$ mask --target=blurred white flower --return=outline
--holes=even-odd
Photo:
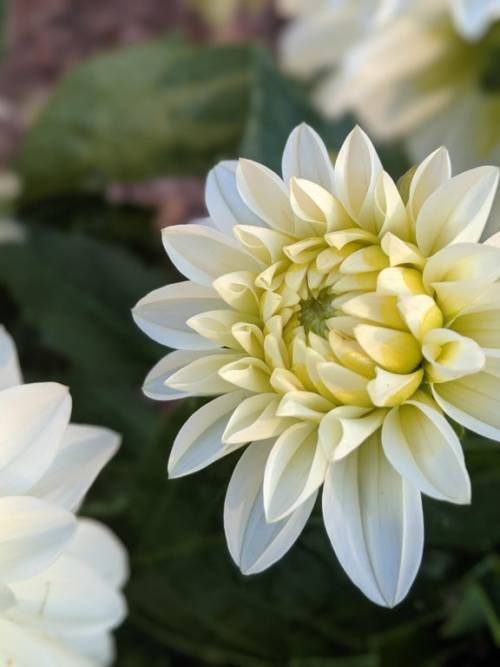
[[[125,616],[125,602],[119,590],[126,576],[126,554],[118,541],[104,526],[89,520],[76,521],[74,514],[98,473],[119,447],[119,437],[109,430],[92,426],[70,424],[71,399],[67,388],[56,383],[23,384],[14,343],[2,327],[0,337],[0,663],[14,667],[97,666],[107,665],[112,658],[112,640],[109,633]]]
[[[346,140],[333,167],[324,144],[314,130],[302,125],[291,134],[283,154],[282,179],[264,166],[249,160],[221,163],[207,176],[206,201],[211,218],[194,224],[165,228],[162,239],[172,263],[190,280],[161,288],[141,299],[134,310],[135,321],[153,340],[178,349],[161,360],[147,376],[143,391],[153,399],[171,400],[193,395],[219,396],[195,412],[181,429],[173,445],[168,466],[171,478],[192,473],[251,442],[234,470],[225,501],[224,522],[230,554],[245,574],[259,573],[282,557],[301,533],[323,484],[323,519],[334,550],[350,578],[374,602],[391,607],[405,597],[419,568],[423,543],[421,493],[458,504],[470,502],[470,484],[460,443],[444,414],[484,436],[500,440],[500,252],[498,235],[480,244],[498,183],[498,168],[482,167],[452,177],[448,152],[440,148],[396,185],[385,171],[369,138],[357,127]]]
[[[500,164],[500,0],[397,0],[383,3],[343,0],[302,5],[309,7],[307,12],[291,12],[296,18],[284,31],[281,43],[281,60],[289,71],[300,76],[322,73],[316,92],[316,102],[327,115],[336,116],[353,110],[376,139],[406,138],[414,160],[420,160],[440,145],[447,145],[456,168],[460,170],[484,163]]]

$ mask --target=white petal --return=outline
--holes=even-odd
[[[493,282],[500,278],[500,249],[490,245],[471,243],[457,243],[444,248],[431,257],[426,263],[423,273],[423,280],[426,287],[430,287],[435,283],[480,280],[485,280]]]
[[[63,639],[65,646],[79,655],[84,656],[90,660],[92,664],[86,663],[87,667],[108,667],[114,664],[116,656],[115,642],[113,637],[110,632],[102,632],[104,633],[77,635],[66,635]]]
[[[336,194],[352,218],[366,230],[372,232],[376,232],[374,212],[374,194],[376,185],[382,170],[382,166],[375,149],[371,141],[361,128],[356,127],[349,135],[340,149],[335,166],[335,184]]]
[[[210,354],[220,352],[216,349],[214,350],[203,350],[199,351],[183,350],[177,350],[165,356],[153,367],[144,380],[143,389],[144,394],[149,398],[160,401],[167,400],[172,400],[184,398],[190,395],[190,393],[173,389],[166,384],[171,375],[191,362],[204,357]]]
[[[68,547],[67,552],[83,561],[113,587],[117,589],[122,587],[128,578],[129,574],[128,555],[123,545],[109,528],[100,522],[90,519],[79,519],[76,531]]]
[[[329,459],[336,461],[345,457],[360,445],[379,428],[386,414],[386,410],[371,410],[367,408],[358,408],[351,406],[338,406],[322,419],[319,430],[319,441]]]
[[[15,667],[29,667],[33,666],[40,667],[94,667],[88,660],[73,653],[67,651],[56,642],[46,639],[40,634],[36,633],[31,629],[23,627],[3,617],[0,621],[0,664]]]
[[[205,194],[206,204],[211,217],[217,227],[226,234],[232,237],[233,227],[238,224],[253,225],[263,225],[262,221],[244,203],[238,191],[236,184],[236,175],[237,161],[223,161],[210,171],[207,178]]]
[[[454,381],[432,385],[433,396],[443,411],[450,417],[467,428],[485,437],[495,440],[500,440],[500,378],[484,371],[476,374],[466,376]]]
[[[188,393],[188,395],[208,396],[221,394],[233,391],[235,387],[231,384],[223,379],[222,370],[227,365],[240,359],[243,354],[234,354],[225,349],[217,350],[210,354],[205,354],[191,361],[169,377],[168,382],[169,386]]]
[[[53,565],[36,576],[11,586],[17,600],[15,612],[17,618],[24,617],[41,626],[45,632],[58,636],[68,633],[96,634],[107,630],[119,624],[125,616],[125,606],[123,597],[117,592],[90,567],[74,556],[63,553]]]
[[[51,464],[61,444],[71,413],[71,399],[67,387],[54,383],[38,383],[13,387],[0,392],[0,493],[12,495],[26,492],[40,479]]]
[[[256,162],[249,160],[240,159],[237,169],[237,184],[240,195],[251,210],[271,227],[283,232],[293,234],[294,228],[294,216],[290,204],[288,191],[283,182],[276,174],[266,167]],[[245,269],[247,267],[239,266],[233,270]]]
[[[416,234],[418,246],[424,254],[431,255],[451,243],[477,242],[480,238],[489,216],[498,184],[499,172],[496,167],[480,167],[457,175],[445,183],[427,198],[418,215],[416,223]]]
[[[168,285],[153,291],[141,299],[133,309],[133,317],[139,328],[155,341],[167,346],[191,350],[202,350],[216,347],[213,342],[205,339],[190,328],[186,323],[191,317],[200,313],[223,307],[224,303],[212,288],[200,286],[189,281]]]
[[[315,493],[324,480],[327,464],[327,459],[322,447],[318,445],[317,427],[307,423],[299,423],[292,426],[279,436],[271,451],[266,464],[264,476],[264,504],[267,521],[272,522],[281,520],[289,515],[311,496]]]
[[[449,153],[444,147],[440,147],[428,156],[417,168],[411,181],[409,192],[408,209],[413,220],[416,221],[419,213],[424,203],[432,193],[451,178],[451,163]]]
[[[255,440],[263,440],[277,436],[293,423],[292,419],[284,417],[278,417],[276,413],[280,402],[280,397],[273,393],[253,395],[240,402],[230,419],[223,435],[224,442],[228,444],[246,443]]]
[[[292,131],[285,146],[282,163],[282,169],[284,182],[287,187],[293,177],[305,179],[323,187],[328,192],[333,193],[334,183],[334,170],[327,149],[318,133],[306,124],[302,123]]]
[[[76,526],[75,518],[69,513],[41,500],[25,496],[0,498],[0,576],[3,581],[11,582],[31,577],[47,567],[55,560],[67,545],[73,534]]]
[[[342,56],[345,50],[350,47],[362,30],[362,22],[355,2],[336,2],[334,6],[327,5],[319,0],[302,0],[299,11],[309,15],[293,22],[283,31],[280,47],[280,59],[287,70],[298,76],[308,76],[327,65],[334,65]],[[315,10],[315,5],[321,5]]]
[[[355,585],[375,603],[391,607],[399,603],[406,595],[417,573],[421,560],[423,545],[423,520],[420,493],[394,470],[385,457],[378,436],[374,435],[344,460],[331,465],[325,481],[323,497],[323,515],[326,528],[336,554],[341,564]]]
[[[8,333],[3,326],[0,326],[0,390],[6,389],[18,385],[22,383],[22,376],[21,372],[15,344],[12,338]]]
[[[99,473],[116,452],[120,444],[120,436],[111,430],[93,426],[70,424],[65,433],[62,446],[48,471],[40,481],[31,489],[31,494],[49,501],[72,511],[76,510]]]
[[[466,39],[473,41],[480,39],[495,20],[500,18],[500,4],[499,0],[456,0],[450,4],[456,26],[457,28]]]
[[[263,493],[263,478],[266,461],[274,442],[270,440],[251,444],[244,452],[233,472],[227,491],[224,508],[224,527],[229,550],[233,559],[244,574],[255,574],[264,570],[280,559],[290,548],[299,536],[312,510],[316,497],[315,493],[291,514],[281,521],[267,523],[264,510]]]
[[[241,391],[235,391],[219,397],[208,403],[191,415],[180,430],[174,442],[170,455],[168,465],[168,473],[171,478],[179,477],[190,474],[203,468],[241,446],[231,446],[223,444],[222,436],[235,409],[245,397],[245,393]]]
[[[458,437],[448,422],[437,410],[416,401],[409,401],[404,404],[391,410],[384,422],[382,432],[382,442],[386,456],[397,471],[423,493],[438,499],[461,504],[470,503],[471,488],[462,450]]]
[[[255,259],[242,250],[236,240],[217,230],[204,225],[195,224],[170,226],[162,229],[162,238],[165,249],[171,261],[181,273],[191,280],[201,285],[210,286],[215,279],[224,274],[239,270],[258,271],[262,268]]]

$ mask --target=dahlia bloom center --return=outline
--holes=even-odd
[[[296,402],[306,404],[316,401],[323,406],[349,405],[367,408],[386,408],[399,405],[410,398],[423,383],[437,383],[479,372],[485,364],[485,355],[476,342],[453,329],[453,312],[443,313],[429,277],[439,264],[439,258],[427,263],[403,217],[383,221],[381,227],[368,231],[355,223],[327,191],[308,181],[294,178],[291,185],[291,205],[296,215],[294,233],[303,236],[298,239],[276,229],[238,225],[233,230],[243,249],[262,265],[261,272],[242,271],[227,273],[215,280],[212,286],[231,310],[211,311],[194,316],[187,323],[193,330],[240,356],[219,368],[219,377],[238,388],[253,392],[273,392],[282,397],[292,391]],[[278,414],[290,416],[290,396],[278,409]],[[174,375],[168,383],[175,388],[178,378]]]

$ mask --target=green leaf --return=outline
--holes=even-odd
[[[143,45],[131,47],[92,58],[72,71],[58,87],[28,135],[19,156],[18,167],[24,180],[26,198],[50,196],[77,189],[98,189],[111,180],[129,180],[147,178],[162,173],[195,172],[214,162],[222,151],[233,152],[241,135],[248,99],[250,72],[255,49],[243,46],[211,47],[190,47],[174,36]]]
[[[145,45],[124,49],[91,59],[71,72],[56,90],[26,138],[19,155],[18,162],[28,200],[56,196],[76,190],[99,190],[111,181],[139,180],[159,175],[204,172],[221,158],[243,155],[261,161],[279,171],[282,150],[289,133],[299,122],[311,122],[334,148],[338,148],[348,125],[327,125],[311,108],[302,91],[283,77],[265,52],[255,46],[188,46],[179,39],[171,37]]]

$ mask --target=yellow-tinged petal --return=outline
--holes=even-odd
[[[375,364],[371,358],[365,353],[359,344],[355,339],[340,331],[336,330],[332,330],[329,334],[329,342],[336,358],[342,365],[359,374],[369,379],[373,378],[375,371]]]
[[[289,263],[287,259],[282,261],[276,262],[263,271],[256,277],[255,284],[256,287],[266,290],[277,290],[283,282],[285,278],[285,271],[287,270]]]
[[[355,327],[354,332],[356,339],[363,349],[377,364],[394,373],[411,373],[421,361],[421,353],[420,346],[415,338],[409,333],[366,324],[360,324]]]
[[[338,406],[323,417],[319,429],[319,443],[330,461],[338,461],[344,458],[360,445],[381,426],[386,411],[352,406]]]
[[[213,354],[204,356],[189,363],[168,377],[165,383],[167,386],[179,391],[192,393],[196,395],[204,395],[219,394],[234,390],[234,387],[219,376],[219,370],[227,364],[241,358],[242,354],[233,354],[220,350],[220,354]]]
[[[423,369],[420,368],[412,373],[406,374],[391,373],[380,368],[376,368],[376,377],[368,385],[368,392],[374,405],[380,407],[392,407],[398,405],[407,400],[413,395],[420,385],[424,376]]]
[[[235,444],[268,439],[278,435],[292,424],[293,419],[276,417],[276,411],[280,401],[280,397],[273,393],[264,393],[249,397],[239,403],[232,414],[222,435],[222,442],[226,444]]]
[[[273,388],[278,394],[285,394],[292,391],[303,391],[304,387],[297,376],[290,370],[283,368],[276,368],[271,375],[270,381]]]
[[[267,291],[262,294],[260,301],[261,317],[264,322],[271,319],[278,311],[281,305],[283,300],[281,296],[275,292]]]
[[[376,271],[375,271],[356,274],[344,275],[334,285],[335,292],[342,294],[349,292],[364,291],[374,291],[377,286],[377,279],[380,274]]]
[[[340,266],[340,271],[345,274],[353,274],[377,271],[388,266],[389,262],[388,258],[379,245],[372,245],[360,249],[352,253],[344,260]]]
[[[403,297],[399,299],[398,306],[400,312],[409,330],[417,340],[422,341],[427,332],[434,328],[441,327],[443,323],[443,315],[433,299],[427,295],[421,294],[419,295]]]
[[[264,341],[264,352],[266,361],[270,368],[287,368],[290,364],[289,352],[281,336],[274,334],[266,334]]]
[[[236,225],[234,228],[234,234],[246,251],[265,264],[272,264],[284,258],[283,251],[284,246],[294,242],[294,238],[281,232],[265,227],[260,227],[253,225]]]
[[[401,239],[393,233],[389,232],[382,237],[381,244],[382,249],[389,259],[389,263],[391,267],[404,265],[421,269],[425,266],[425,259],[415,244],[405,241]]]
[[[428,259],[423,272],[423,280],[427,289],[434,283],[458,281],[479,280],[486,280],[493,282],[500,278],[500,248],[483,244],[465,243],[458,243],[444,248]]]
[[[334,404],[330,401],[316,393],[305,391],[291,391],[283,397],[276,411],[277,416],[282,417],[291,417],[298,420],[307,419],[305,420],[321,421],[325,414],[334,408]]]
[[[307,347],[305,351],[305,364],[304,369],[310,384],[320,395],[324,396],[329,400],[333,400],[333,396],[320,377],[319,368],[319,364],[324,363],[326,359],[318,352],[311,348]]]
[[[340,231],[336,231],[325,234],[325,239],[328,244],[340,251],[351,244],[359,247],[360,244],[367,245],[378,244],[378,239],[377,235],[364,229],[358,227],[354,227]],[[358,249],[355,246],[354,249]]]
[[[347,301],[342,305],[342,309],[346,314],[383,325],[391,328],[400,329],[406,329],[406,325],[398,308],[398,297],[394,295],[377,294],[377,291],[357,296]]]
[[[307,263],[315,259],[318,254],[326,245],[322,237],[311,237],[294,243],[290,245],[286,245],[283,249],[286,256],[292,261],[297,264],[302,264]]]
[[[478,344],[470,338],[465,337],[449,329],[434,329],[425,336],[423,341],[422,352],[427,362],[425,366],[427,376],[430,382],[447,382],[467,375],[476,373],[483,369],[486,360],[484,352]]]
[[[230,310],[215,310],[201,313],[187,320],[187,325],[202,336],[219,344],[230,348],[239,349],[240,346],[232,334],[232,327],[239,322],[257,323],[257,319],[248,314]]]
[[[219,376],[224,380],[229,383],[247,391],[258,393],[265,393],[271,391],[270,378],[271,371],[268,366],[262,360],[251,357],[244,357],[225,365],[219,371]]]
[[[232,326],[231,331],[232,335],[237,342],[246,353],[252,356],[259,358],[263,358],[263,352],[264,336],[261,330],[257,325],[245,322],[238,322]]]
[[[462,310],[472,304],[487,290],[491,283],[489,280],[484,279],[482,280],[479,279],[475,280],[469,280],[445,282],[436,282],[431,284],[435,292],[437,302],[448,322],[458,315]]]
[[[323,273],[327,273],[331,271],[335,268],[342,262],[346,255],[342,252],[332,248],[327,248],[319,253],[316,258],[316,266],[317,270]]]
[[[403,267],[385,268],[377,274],[376,291],[382,294],[392,294],[400,296],[405,296],[415,294],[421,294],[426,292],[422,279],[422,275],[419,270]]]
[[[332,362],[323,362],[318,365],[319,376],[333,396],[338,402],[362,407],[370,407],[372,403],[367,391],[368,379],[365,377],[339,364]]]
[[[292,178],[290,184],[291,195],[290,200],[293,211],[298,217],[312,225],[315,231],[323,234],[327,231],[342,229],[352,225],[352,221],[338,200],[329,192],[319,185],[308,180],[297,178]]]
[[[232,307],[237,310],[257,315],[259,311],[259,295],[255,287],[255,282],[256,274],[244,271],[232,272],[234,273],[225,274],[214,281],[212,286],[225,302]]]

